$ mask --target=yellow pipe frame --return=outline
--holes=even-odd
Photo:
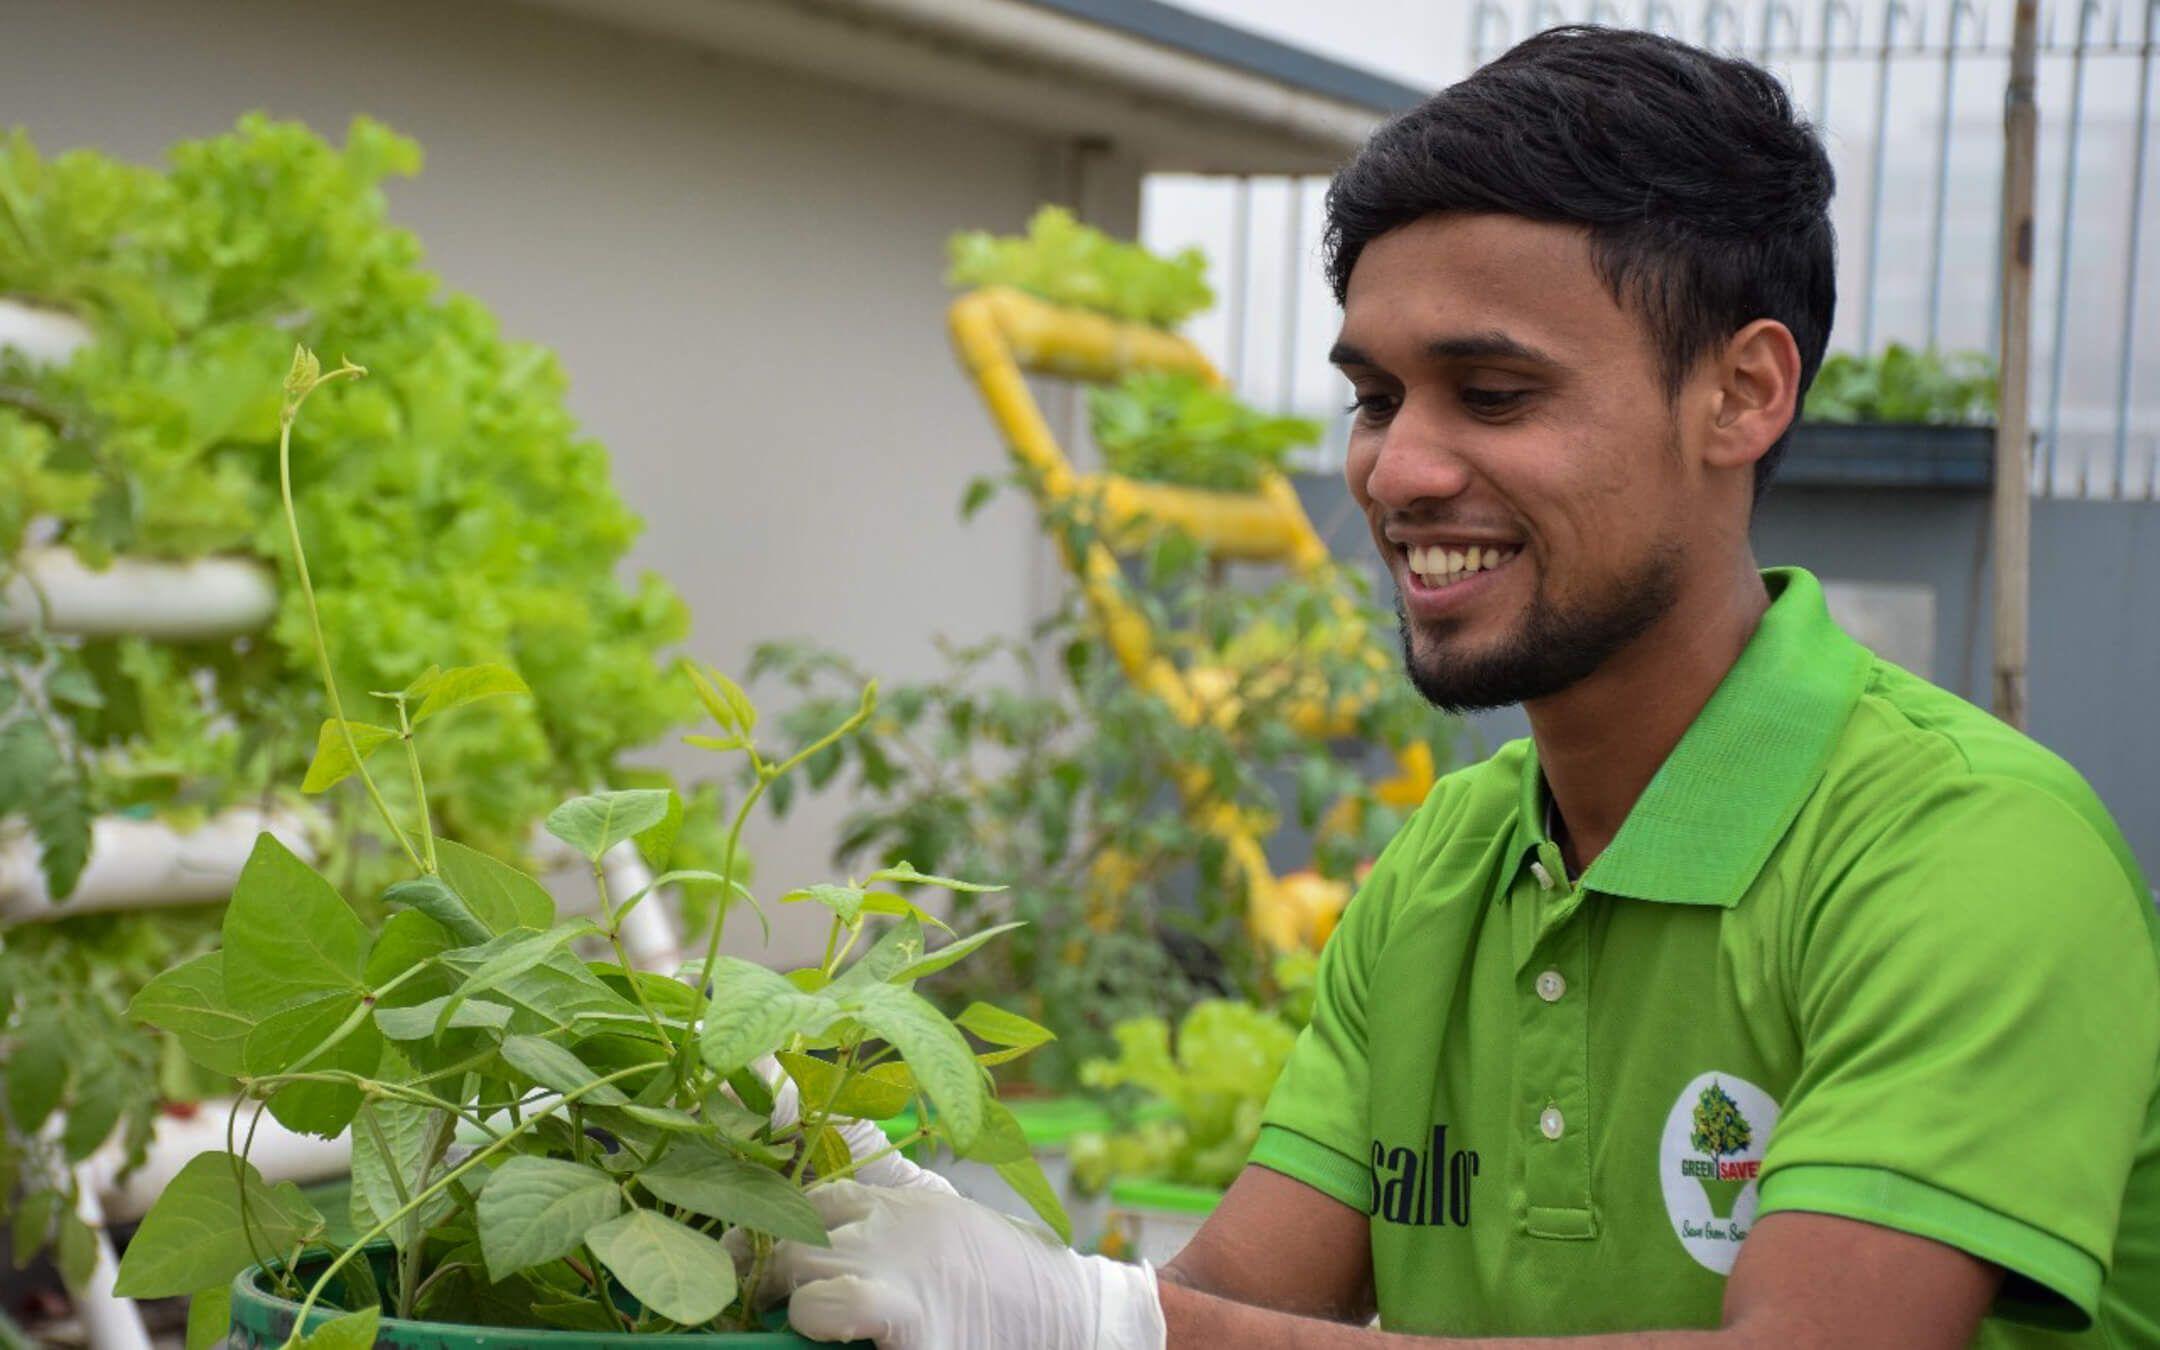
[[[1159,652],[1150,623],[1126,597],[1114,548],[1134,546],[1153,528],[1171,526],[1189,534],[1213,558],[1282,563],[1301,574],[1319,569],[1330,557],[1287,478],[1271,471],[1252,494],[1209,491],[1075,472],[1026,383],[1029,373],[1103,384],[1140,372],[1182,372],[1219,386],[1223,378],[1196,346],[1173,333],[1051,304],[1007,287],[963,293],[950,307],[948,321],[957,352],[1002,433],[1040,510],[1088,508],[1100,531],[1096,543],[1059,545],[1125,674],[1190,726],[1210,716],[1235,717],[1229,672],[1195,671],[1187,676]],[[1332,911],[1312,898],[1318,877],[1302,873],[1289,888],[1270,870],[1257,834],[1268,826],[1227,808],[1208,813],[1201,825],[1222,842],[1248,889],[1248,911],[1255,933],[1274,947],[1316,946],[1332,922]],[[1317,700],[1292,711],[1301,729],[1337,728],[1355,717],[1355,699],[1330,710]],[[1188,804],[1204,797],[1210,784],[1202,770],[1179,774],[1179,787]]]

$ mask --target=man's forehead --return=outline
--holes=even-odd
[[[1561,361],[1619,338],[1641,339],[1633,319],[1619,308],[1593,266],[1586,232],[1578,228],[1498,215],[1460,216],[1430,216],[1376,237],[1360,254],[1346,289],[1341,337],[1347,346],[1377,354],[1385,347],[1399,360],[1431,345],[1473,336],[1498,334]]]

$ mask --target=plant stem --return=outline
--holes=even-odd
[[[406,699],[401,693],[395,700],[401,735],[405,748],[418,811],[427,872],[434,873],[439,871],[430,811],[422,776],[422,771]]]
[[[312,636],[329,706],[368,796],[390,832],[416,868],[429,873],[433,871],[414,850],[367,769],[344,714],[331,663],[299,529],[291,482],[291,434],[300,406],[316,386],[341,377],[356,377],[365,373],[361,368],[349,366],[322,376],[317,383],[297,392],[289,392],[280,418],[279,463],[281,498],[298,580],[310,622]]]
[[[638,977],[639,972],[621,941],[618,916],[611,907],[605,871],[598,861],[593,862],[594,879],[602,913],[606,920],[606,935],[629,984],[637,1003],[649,1020],[661,1045],[672,1045],[673,1041]],[[725,903],[723,899],[722,910],[724,914]]]
[[[362,1106],[360,1116],[384,1165],[400,1204],[409,1204],[411,1196],[403,1174],[401,1164],[382,1129],[371,1101]],[[401,1319],[410,1319],[419,1259],[425,1251],[418,1234],[408,1234],[405,1243],[395,1243],[399,1249],[399,1274],[396,1298],[396,1316]]]

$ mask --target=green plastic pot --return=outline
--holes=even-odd
[[[832,1343],[810,1341],[790,1331],[676,1334],[664,1337],[544,1329],[489,1327],[454,1323],[383,1318],[374,1344],[377,1350],[651,1350],[658,1344],[716,1350],[833,1350]],[[270,1292],[261,1284],[259,1265],[235,1277],[232,1294],[232,1324],[227,1350],[275,1350],[291,1335],[300,1304]],[[366,1250],[380,1284],[392,1279],[395,1253],[387,1242],[373,1244]],[[345,1310],[319,1305],[309,1311],[306,1329],[311,1332]],[[302,1278],[321,1268],[326,1258],[319,1256],[301,1263]],[[874,1350],[868,1342],[852,1342],[845,1350]]]

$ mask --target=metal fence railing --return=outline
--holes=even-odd
[[[1888,344],[1994,353],[1998,339],[2002,101],[2009,63],[2009,0],[1660,0],[1478,0],[1469,11],[1471,65],[1485,61],[1526,35],[1566,21],[1644,27],[1757,60],[1777,72],[1825,136],[1839,175],[1840,313],[1831,349],[1872,353]],[[2153,68],[2160,0],[2061,0],[2042,8],[2039,86],[2041,128],[2034,331],[2035,492],[2048,496],[2160,501],[2160,258],[2155,258]],[[1165,184],[1160,191],[1216,194],[1227,233],[1216,331],[1201,334],[1249,397],[1278,406],[1333,411],[1322,359],[1333,317],[1315,253],[1324,180],[1240,179]]]

